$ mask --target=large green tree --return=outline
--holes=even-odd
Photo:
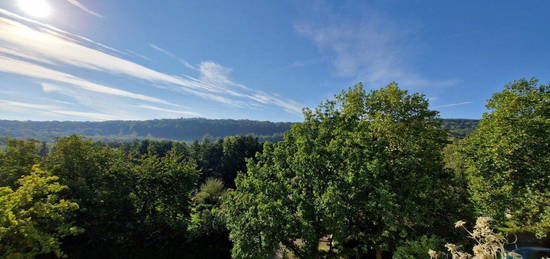
[[[122,256],[128,252],[122,248],[131,247],[133,229],[137,228],[138,222],[132,193],[136,184],[136,178],[132,171],[133,166],[122,152],[110,148],[77,136],[71,136],[63,138],[58,138],[50,153],[41,166],[59,178],[60,183],[69,187],[60,193],[63,198],[77,202],[80,206],[75,223],[84,230],[83,234],[66,238],[63,243],[65,250],[71,257],[84,258]]]
[[[392,250],[399,242],[443,223],[448,223],[451,210],[446,210],[445,189],[453,175],[443,169],[442,149],[447,142],[448,133],[441,129],[437,113],[428,109],[428,100],[421,94],[409,94],[393,83],[382,89],[366,93],[360,84],[324,103],[314,110],[305,110],[303,123],[295,124],[280,143],[265,146],[263,154],[259,155],[257,163],[249,161],[247,174],[237,178],[237,189],[230,194],[225,204],[230,232],[230,238],[234,241],[233,256],[237,258],[264,258],[281,249],[286,249],[299,258],[310,258],[359,255],[376,248],[379,258],[382,250]],[[319,242],[328,243],[327,249],[319,249]]]
[[[473,200],[480,214],[491,216],[500,221],[511,223],[513,228],[534,231],[540,236],[547,235],[550,230],[550,166],[550,84],[538,84],[537,80],[521,79],[510,84],[506,85],[503,91],[496,94],[489,100],[486,106],[490,111],[484,114],[477,129],[463,143],[464,156],[466,160],[466,173],[468,177]]]
[[[199,175],[195,161],[185,159],[172,150],[163,157],[152,155],[147,155],[140,160],[133,170],[137,178],[136,186],[133,192],[134,202],[138,219],[139,228],[135,233],[139,235],[134,237],[141,248],[141,257],[150,257],[162,255],[171,258],[182,256],[183,245],[187,238],[187,227],[189,222],[191,210],[191,195]]]

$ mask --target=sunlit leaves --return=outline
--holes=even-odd
[[[480,214],[489,215],[501,222],[506,222],[514,229],[520,229],[534,231],[541,235],[546,235],[550,228],[549,216],[550,198],[550,85],[540,84],[534,79],[529,80],[521,79],[506,86],[503,91],[494,95],[487,105],[490,111],[484,115],[476,131],[464,141],[463,149],[465,154],[468,178],[474,201]]]
[[[15,188],[7,187],[0,187],[0,255],[4,258],[31,258],[39,254],[54,253],[59,256],[64,255],[60,249],[62,237],[79,233],[80,229],[72,225],[70,219],[71,213],[79,208],[76,203],[65,200],[59,198],[58,193],[67,188],[58,182],[58,178],[38,168],[34,167],[29,175],[24,176],[18,180]]]

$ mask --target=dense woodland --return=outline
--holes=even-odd
[[[126,141],[136,139],[166,139],[184,141],[199,140],[205,138],[216,139],[229,136],[244,135],[254,135],[266,140],[271,141],[280,139],[283,132],[289,129],[293,123],[245,120],[232,120],[228,119],[220,120],[193,118],[191,119],[168,119],[141,121],[116,121],[94,122],[56,121],[46,121],[42,122],[32,121],[14,121],[0,120],[0,136],[7,136],[26,139],[31,138],[44,141],[49,141],[56,137],[68,136],[73,134],[91,137],[96,140],[119,141]]]
[[[35,139],[43,141],[51,141],[56,137],[73,135],[86,136],[98,141],[130,141],[136,139],[165,139],[183,141],[199,140],[206,138],[214,140],[230,136],[243,135],[257,135],[260,141],[278,141],[282,139],[282,134],[291,128],[292,123],[284,122],[278,122],[243,120],[218,120],[195,118],[193,119],[169,119],[142,121],[116,121],[94,122],[54,121],[14,121],[0,120],[0,136],[7,136],[24,139]],[[442,126],[450,132],[455,137],[463,138],[473,130],[477,124],[479,120],[457,119],[443,119]]]
[[[360,83],[312,109],[304,109],[304,122],[294,124],[223,120],[167,120],[136,122],[78,123],[70,128],[80,135],[137,135],[179,139],[204,138],[199,141],[139,140],[119,142],[104,142],[74,135],[57,138],[52,144],[36,140],[0,139],[4,146],[0,156],[0,257],[6,258],[197,258],[429,258],[428,250],[444,251],[444,244],[452,242],[471,249],[473,241],[454,228],[456,221],[471,223],[479,216],[492,217],[491,226],[503,233],[527,232],[544,239],[550,230],[550,85],[522,79],[507,85],[487,102],[488,111],[472,133],[467,133],[479,122],[467,120],[443,121],[436,111],[430,110],[428,100],[424,95],[401,90],[394,82],[383,89],[367,92]],[[32,122],[4,122],[3,126],[11,123],[26,133],[17,136],[51,137],[68,133],[62,130],[68,122],[41,122],[32,127]],[[280,141],[265,142],[253,135],[223,137],[248,133],[265,136],[283,132]],[[177,128],[184,122],[193,122],[200,126]],[[233,125],[231,129],[212,126],[225,123]],[[244,130],[243,122],[251,124],[254,130]],[[452,137],[448,127],[461,130]]]

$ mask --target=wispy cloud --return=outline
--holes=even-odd
[[[29,103],[20,102],[14,101],[0,100],[0,110],[8,110],[18,112],[22,109],[34,112],[39,111],[37,112],[43,113],[54,114],[63,117],[73,117],[75,116],[82,117],[94,120],[114,120],[118,118],[108,114],[88,112],[84,112],[69,110],[65,110],[60,107],[51,105],[45,105]]]
[[[180,104],[177,110],[173,109],[163,108],[158,106],[146,104],[137,105],[119,101],[114,103],[109,100],[105,100],[99,96],[99,97],[92,93],[88,93],[81,91],[77,91],[68,87],[64,86],[47,83],[41,83],[42,89],[45,93],[54,94],[65,96],[70,98],[78,103],[80,107],[85,107],[103,114],[109,114],[114,118],[135,120],[145,118],[141,116],[144,112],[144,110],[150,110],[160,112],[159,114],[176,114],[187,117],[200,117],[199,113],[183,110],[183,108]],[[71,104],[64,101],[56,100],[54,101],[64,104]],[[79,115],[76,112],[75,115]]]
[[[98,83],[80,76],[76,76],[72,71],[91,71],[95,73],[102,73],[104,78],[108,76],[128,77],[139,82],[143,85],[155,86],[161,89],[198,97],[238,107],[271,105],[277,106],[290,113],[299,114],[301,109],[301,105],[291,100],[280,97],[276,95],[256,90],[234,81],[230,77],[231,69],[212,61],[205,61],[196,66],[186,63],[196,75],[186,75],[178,76],[165,73],[120,57],[126,53],[83,36],[70,33],[54,27],[0,9],[0,14],[10,18],[0,17],[0,41],[3,45],[0,49],[0,72],[15,74],[48,83],[54,83],[92,92],[113,96],[128,98],[146,102],[166,105],[177,106],[161,98],[124,90]],[[174,54],[152,44],[151,47],[171,57],[177,58]],[[167,111],[172,109],[158,107]],[[71,72],[65,71],[69,67]],[[122,55],[108,54],[115,53]]]
[[[23,61],[14,59],[0,55],[0,72],[16,74],[37,79],[48,80],[64,83],[90,91],[111,95],[130,98],[150,102],[166,104],[170,105],[172,103],[156,98],[109,87],[91,82],[66,73],[61,72]]]
[[[73,5],[88,13],[97,17],[102,18],[103,16],[99,14],[98,13],[91,10],[78,1],[76,0],[68,0],[66,1]]]
[[[114,116],[107,114],[97,113],[85,112],[81,112],[69,110],[50,110],[50,112],[51,112],[62,115],[66,115],[72,117],[82,117],[89,118],[95,120],[119,120],[122,118],[115,116]]]
[[[251,90],[251,89],[241,84],[234,82],[228,77],[232,70],[231,69],[211,61],[205,61],[200,63],[198,69],[200,73],[200,77],[199,78],[202,82],[206,82],[221,88],[237,87],[243,89],[247,90]]]
[[[149,61],[153,61],[150,58],[144,55],[143,55],[131,50],[126,50],[126,52],[128,52],[130,54],[143,59]]]
[[[22,108],[35,109],[49,110],[58,109],[58,107],[49,105],[41,105],[37,104],[25,103],[21,102],[4,100],[0,100],[0,103],[4,105],[9,105],[9,106]]]
[[[295,61],[288,66],[288,68],[291,68],[304,67],[317,64],[321,62],[322,60],[318,58],[313,58],[315,59],[301,60]]]
[[[140,106],[136,106],[136,107],[144,109],[148,109],[151,110],[164,112],[169,113],[177,114],[187,116],[199,117],[201,116],[199,113],[186,111],[180,110],[176,110],[163,108],[155,106],[149,105],[138,105]]]
[[[51,84],[47,83],[42,83],[41,85],[44,92],[49,93],[53,93],[55,92],[64,94],[63,88],[56,85]]]
[[[176,55],[171,52],[164,49],[154,44],[149,44],[149,46],[153,49],[162,53],[167,56],[176,60],[180,63],[184,65],[186,67],[193,70],[196,70],[196,68],[188,62],[185,60],[176,56]]]
[[[217,92],[222,92],[233,96],[246,98],[261,104],[273,104],[283,108],[286,111],[290,113],[301,114],[302,105],[292,100],[283,98],[260,91],[254,90],[242,84],[235,82],[229,78],[229,74],[231,73],[231,69],[211,61],[204,61],[199,64],[200,77],[198,81],[206,85],[213,86],[212,89]],[[245,92],[239,92],[232,89],[239,88],[245,90]]]
[[[458,106],[470,104],[473,102],[460,102],[462,103],[457,103],[441,105],[434,106],[431,108],[444,108]]]
[[[0,47],[0,52],[1,54],[24,59],[31,61],[35,61],[41,63],[49,64],[53,65],[54,63],[49,60],[31,55],[28,55],[24,53],[18,51],[14,49]]]
[[[414,34],[414,30],[400,26],[374,12],[366,12],[362,21],[347,21],[331,13],[325,14],[328,18],[322,21],[304,22],[295,25],[295,31],[300,35],[311,40],[319,49],[322,55],[326,55],[334,67],[336,76],[346,77],[373,84],[380,85],[386,84],[392,81],[396,81],[408,87],[448,86],[456,84],[459,80],[451,79],[434,79],[421,75],[412,68],[414,61],[414,50],[410,46],[410,36]]]

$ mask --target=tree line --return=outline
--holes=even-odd
[[[217,120],[197,118],[189,119],[170,119],[139,121],[116,121],[94,122],[60,121],[14,121],[0,120],[0,136],[9,136],[14,138],[27,139],[31,138],[43,141],[50,142],[56,137],[68,136],[73,134],[89,137],[96,141],[111,142],[130,142],[136,139],[178,140],[191,142],[205,138],[215,140],[229,136],[242,135],[255,135],[263,142],[276,142],[282,140],[282,134],[289,129],[293,123],[245,120]],[[460,119],[443,119],[442,126],[450,132],[454,137],[463,138],[473,130],[477,124],[478,120]],[[2,142],[0,137],[0,146]]]
[[[342,92],[314,109],[304,109],[304,122],[293,124],[280,141],[263,143],[253,136],[228,137],[212,141],[206,139],[189,143],[173,141],[147,140],[128,142],[99,142],[76,136],[58,138],[51,147],[37,141],[9,139],[5,151],[0,153],[0,255],[7,258],[54,258],[64,256],[71,258],[330,258],[429,258],[428,249],[441,250],[445,242],[468,244],[468,240],[452,231],[454,222],[461,220],[472,223],[477,216],[492,217],[494,225],[504,232],[527,231],[544,238],[550,231],[550,147],[550,86],[533,80],[520,79],[509,84],[487,102],[488,111],[472,134],[463,139],[452,138],[444,127],[437,111],[430,110],[428,100],[424,95],[401,90],[395,82],[381,89],[368,92],[359,84]]]
[[[233,180],[237,172],[245,170],[245,158],[250,158],[262,148],[256,137],[246,136],[230,137],[214,142],[207,139],[189,144],[183,142],[146,140],[127,143],[104,143],[91,141],[74,135],[56,139],[55,144],[47,152],[41,152],[42,145],[38,141],[9,139],[6,152],[0,153],[0,168],[2,192],[0,222],[0,255],[10,258],[31,257],[39,255],[44,258],[66,255],[72,258],[151,258],[156,256],[171,258],[229,257],[230,244],[223,220],[217,211],[226,188],[235,186]]]
[[[186,119],[166,119],[139,121],[115,121],[93,122],[63,121],[16,121],[0,120],[0,136],[10,136],[16,138],[32,138],[44,141],[51,141],[54,137],[68,136],[73,134],[91,137],[99,141],[126,142],[136,139],[166,139],[184,141],[200,140],[206,137],[215,140],[229,136],[242,135],[254,135],[265,141],[276,141],[280,139],[283,132],[289,129],[292,123],[286,122],[279,122],[244,120],[191,118]]]

